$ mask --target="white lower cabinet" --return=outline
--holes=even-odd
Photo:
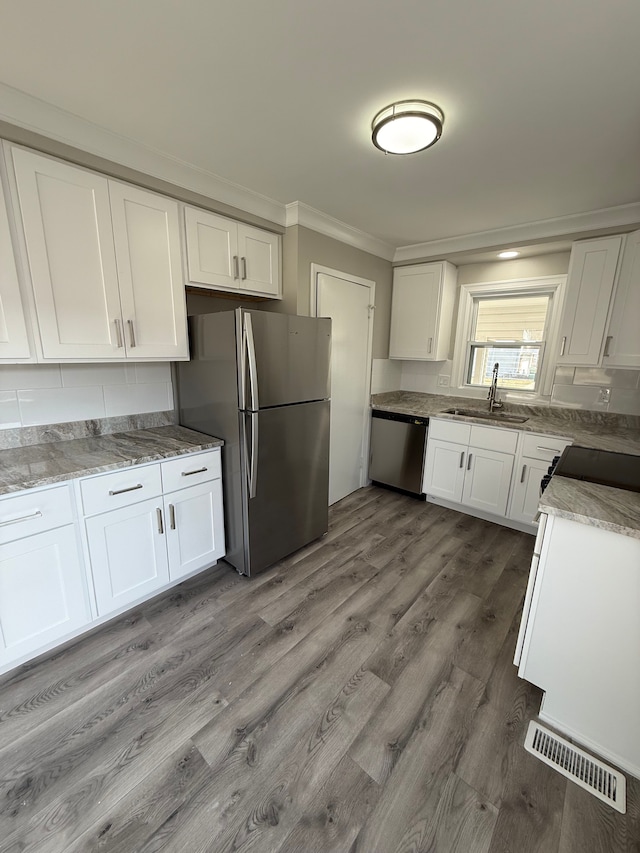
[[[640,777],[640,739],[638,735],[638,709],[640,705],[640,669],[637,664],[637,651],[640,646],[640,622],[636,616],[640,594],[640,539],[555,516],[549,516],[536,550],[527,591],[515,661],[519,666],[519,675],[545,691],[540,717],[551,725],[635,776]]]
[[[148,500],[86,519],[86,533],[97,607],[99,617],[112,612],[151,594],[169,581],[168,559],[164,533],[163,506],[161,498]]]
[[[21,661],[80,629],[91,620],[91,615],[84,567],[80,556],[69,485],[46,489],[33,489],[0,499],[0,671],[8,668],[12,661]]]
[[[541,434],[525,433],[522,437],[514,473],[514,479],[508,516],[511,519],[528,524],[534,524],[538,511],[541,481],[546,474],[554,458],[561,455],[565,447],[572,443],[570,439]]]
[[[506,515],[517,437],[515,431],[498,428],[477,426],[459,422],[430,419],[423,483],[423,492],[430,496],[461,504],[498,516]]]
[[[222,487],[220,478],[215,480],[191,486],[164,497],[165,517],[168,525],[166,542],[167,546],[170,578],[174,580],[211,565],[225,554],[223,517],[220,511],[222,504]]]
[[[186,455],[160,463],[132,467],[82,480],[79,487],[85,512],[86,543],[99,617],[119,611],[152,595],[174,581],[214,565],[225,553],[223,506],[219,448],[201,453]]]

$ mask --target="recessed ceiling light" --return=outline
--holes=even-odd
[[[499,253],[498,257],[502,259],[511,259],[517,257],[520,253],[514,250],[507,250]]]
[[[386,153],[399,154],[409,154],[424,150],[437,142],[442,132],[444,116],[441,110],[434,104],[420,100],[408,100],[394,103],[377,113],[372,122],[372,141],[375,146]]]

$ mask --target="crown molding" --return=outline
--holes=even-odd
[[[330,216],[302,202],[296,201],[286,205],[286,214],[285,223],[287,227],[298,225],[305,227],[366,252],[390,261],[394,258],[394,247],[387,243],[371,235]]]
[[[187,189],[282,226],[285,224],[285,205],[165,153],[118,134],[4,84],[0,83],[0,120],[136,170],[140,172]]]
[[[394,263],[445,257],[455,253],[486,249],[500,248],[504,246],[530,244],[551,238],[576,238],[586,236],[593,232],[606,231],[613,229],[627,229],[640,225],[640,202],[537,221],[508,227],[404,246],[396,248],[393,258]]]

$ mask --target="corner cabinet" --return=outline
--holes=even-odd
[[[188,281],[195,286],[247,295],[260,296],[275,299],[282,299],[281,266],[281,241],[278,234],[250,226],[204,210],[187,206],[185,210],[185,223]]]
[[[12,362],[29,360],[31,355],[24,308],[22,300],[3,187],[0,182],[0,362],[7,360]]]
[[[623,244],[624,236],[615,236],[577,242],[573,244],[568,273],[565,304],[560,327],[560,347],[557,363],[580,366],[596,366],[600,364],[603,353],[606,327],[621,249]]]
[[[451,263],[443,262],[394,268],[393,280],[389,357],[398,359],[440,361],[448,358],[457,280],[457,270]]]
[[[107,178],[101,175],[18,147],[9,147],[14,166],[17,194],[32,285],[43,361],[174,360],[187,359],[186,306],[183,280],[178,205],[174,200]]]

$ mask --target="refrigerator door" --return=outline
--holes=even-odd
[[[245,552],[240,566],[229,554],[226,559],[244,574],[254,575],[323,534],[328,530],[328,470],[330,401],[319,401],[241,414],[242,449],[244,474],[244,490],[248,497],[244,508]]]
[[[239,346],[240,409],[254,411],[272,407],[310,401],[327,399],[330,395],[330,370],[331,320],[327,318],[313,318],[237,309],[237,338]]]

